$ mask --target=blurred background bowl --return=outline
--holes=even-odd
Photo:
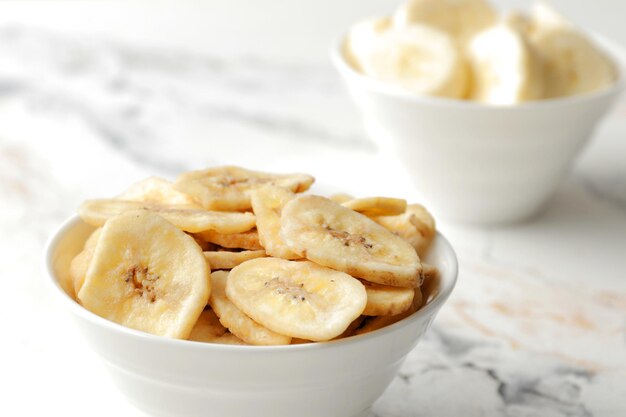
[[[485,225],[516,222],[530,217],[544,207],[570,169],[575,159],[624,87],[624,73],[625,53],[622,47],[596,35],[596,42],[611,56],[617,67],[617,79],[611,86],[592,93],[561,98],[528,102],[512,106],[491,106],[468,101],[422,96],[410,93],[399,87],[365,76],[354,69],[345,59],[343,53],[344,37],[331,46],[332,61],[346,83],[351,96],[362,114],[367,133],[381,149],[401,161],[415,186],[416,191],[436,214],[454,222]]]
[[[442,235],[436,237],[425,260],[440,270],[439,282],[427,286],[433,290],[425,291],[427,304],[405,319],[377,331],[332,342],[279,346],[243,346],[214,344],[164,338],[130,329],[97,316],[76,303],[62,288],[71,260],[81,249],[85,240],[94,229],[74,215],[58,229],[46,247],[44,271],[55,297],[70,311],[88,344],[102,358],[120,391],[138,408],[155,416],[201,417],[348,417],[367,416],[370,407],[392,381],[407,355],[419,341],[454,288],[457,276],[457,261],[453,249]]]

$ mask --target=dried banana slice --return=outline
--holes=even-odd
[[[247,343],[254,345],[281,345],[290,344],[292,337],[280,334],[270,330],[252,319],[230,301],[225,292],[225,288],[229,279],[229,273],[225,271],[216,271],[211,274],[212,291],[209,303],[218,316],[221,323],[232,333]]]
[[[398,315],[411,307],[415,292],[413,288],[406,288],[389,286],[376,284],[363,281],[367,294],[367,304],[362,315],[369,316]]]
[[[413,289],[414,295],[410,307],[401,313],[393,315],[370,316],[366,318],[361,326],[355,331],[354,335],[358,335],[370,332],[388,326],[408,317],[417,311],[422,307],[422,296],[421,289],[418,287]]]
[[[175,186],[178,190],[193,196],[204,208],[218,210],[246,210],[251,208],[250,191],[264,184],[268,184],[283,187],[295,192],[302,192],[307,190],[314,181],[314,177],[304,174],[273,174],[254,171],[232,166],[225,166],[184,173],[177,178]]]
[[[184,205],[169,205],[113,199],[94,199],[85,201],[78,209],[78,214],[86,223],[96,226],[102,226],[110,218],[129,211],[144,210],[156,213],[184,231],[195,233],[211,230],[221,233],[237,233],[249,230],[255,226],[255,216],[251,213],[209,211]]]
[[[286,203],[294,198],[295,194],[288,190],[280,187],[265,186],[251,192],[251,199],[252,207],[256,217],[259,240],[267,253],[271,256],[287,259],[296,259],[300,257],[290,250],[285,243],[280,235],[280,222],[282,209]]]
[[[354,199],[354,197],[348,194],[344,193],[338,193],[336,194],[330,195],[328,198],[333,201],[337,203],[342,204],[346,202]]]
[[[255,250],[264,250],[259,241],[259,236],[256,229],[252,229],[244,232],[227,234],[221,233],[211,230],[206,231],[198,234],[198,236],[208,242],[213,243],[225,248]]]
[[[200,207],[192,197],[174,188],[174,184],[164,179],[154,176],[145,179],[133,185],[116,198],[124,200],[147,202],[170,205],[187,205]]]
[[[430,213],[422,206],[418,204],[414,204],[407,206],[405,214],[395,216],[380,216],[371,218],[376,222],[406,240],[413,246],[420,256],[424,255],[436,233],[436,227],[434,219]]]
[[[132,211],[109,219],[103,228],[83,285],[77,297],[85,308],[100,316],[125,326],[157,335],[186,339],[207,303],[210,294],[209,269],[201,249],[192,238],[158,215],[147,211]]]
[[[403,199],[384,197],[369,197],[365,198],[359,198],[346,201],[341,203],[344,206],[370,217],[375,216],[383,216],[396,215],[404,213],[407,207],[407,202]]]
[[[225,290],[229,299],[246,314],[262,325],[277,332],[299,338],[317,341],[329,340],[341,334],[362,312],[367,302],[367,298],[364,287],[359,281],[344,273],[320,266],[308,261],[290,261],[277,258],[262,258],[246,262],[231,270]]]
[[[201,314],[193,328],[189,336],[189,340],[204,342],[212,342],[226,333],[227,329],[220,323],[218,318],[214,311],[210,309],[205,309]]]
[[[212,270],[231,269],[240,264],[246,261],[267,256],[264,250],[244,251],[239,252],[220,250],[222,251],[205,251],[204,254]]]
[[[415,287],[419,285],[419,277],[421,270],[421,263],[415,250],[408,242],[366,217],[323,197],[307,195],[298,197],[286,204],[283,210],[281,220],[281,235],[290,249],[299,255],[320,264],[378,284],[408,287]]]
[[[83,250],[71,261],[69,271],[71,277],[73,282],[74,294],[78,294],[84,282],[85,276],[90,263],[93,257],[93,254],[102,229],[98,228],[93,232],[85,242]]]

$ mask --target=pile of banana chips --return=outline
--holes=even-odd
[[[408,205],[404,199],[381,197],[355,198],[345,194],[324,197],[305,193],[314,181],[312,176],[304,174],[272,174],[227,166],[183,173],[174,182],[152,177],[137,183],[116,198],[87,200],[77,209],[81,219],[96,228],[85,242],[83,249],[72,261],[65,287],[84,308],[118,324],[156,335],[211,343],[253,345],[280,345],[326,341],[366,333],[396,322],[418,310],[423,304],[422,283],[437,276],[437,269],[420,261],[435,235],[435,221],[422,205]]]

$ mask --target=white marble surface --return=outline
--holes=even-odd
[[[0,375],[5,389],[0,402],[0,415],[139,416],[113,387],[102,367],[73,328],[68,315],[51,299],[39,273],[43,244],[55,226],[72,213],[83,198],[113,195],[135,180],[153,174],[171,177],[181,170],[216,164],[230,163],[277,171],[309,171],[327,188],[340,189],[363,195],[380,193],[412,197],[408,183],[394,163],[378,156],[376,149],[365,137],[355,112],[328,62],[270,60],[263,54],[193,54],[96,39],[79,39],[19,25],[0,26],[0,249],[4,256],[0,266],[4,292],[0,290],[0,321],[3,331],[0,360]],[[425,340],[410,354],[399,376],[373,409],[377,417],[447,416],[565,417],[625,417],[626,413],[626,107],[622,102],[597,134],[545,212],[526,223],[504,228],[472,229],[443,223],[439,226],[457,249],[461,267],[459,285]]]

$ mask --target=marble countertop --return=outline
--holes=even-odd
[[[381,156],[364,134],[356,112],[328,62],[278,62],[262,55],[193,54],[97,39],[77,39],[19,25],[0,27],[0,248],[3,254],[0,270],[5,285],[0,293],[0,321],[3,331],[0,373],[7,384],[0,406],[0,415],[62,414],[69,416],[139,415],[114,388],[97,358],[89,351],[64,310],[53,301],[42,281],[40,267],[43,244],[54,228],[86,198],[114,195],[132,182],[152,174],[171,178],[181,171],[215,164],[236,164],[273,171],[303,171],[313,173],[324,187],[360,195],[385,194],[414,197],[407,181],[391,161]],[[440,222],[439,227],[456,248],[460,263],[459,285],[427,336],[409,356],[397,378],[373,408],[375,417],[437,416],[586,417],[626,416],[626,106],[622,101],[601,128],[545,211],[529,222],[503,228],[473,229]]]

